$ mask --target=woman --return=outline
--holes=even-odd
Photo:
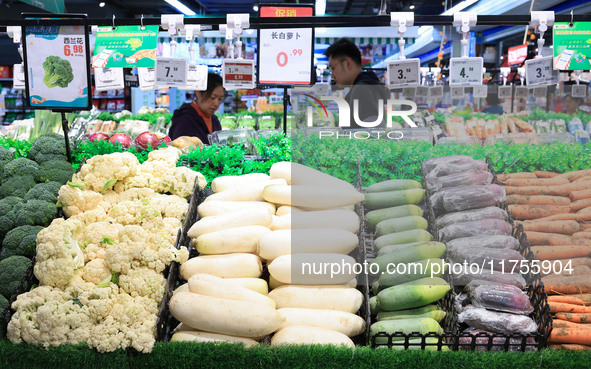
[[[221,104],[223,100],[225,91],[223,87],[223,80],[219,75],[212,73],[208,73],[207,89],[204,91],[195,91],[196,99],[189,103],[184,103],[173,113],[172,124],[169,130],[169,137],[173,140],[181,136],[190,136],[197,137],[205,144],[209,143],[208,134],[221,130],[220,120],[214,114]]]

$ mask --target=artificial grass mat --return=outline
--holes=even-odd
[[[0,368],[42,368],[46,369],[115,368],[128,369],[145,368],[261,368],[265,367],[277,369],[282,368],[403,368],[407,369],[446,368],[462,369],[501,368],[529,369],[540,368],[583,368],[591,366],[591,354],[583,351],[546,350],[532,353],[510,352],[463,352],[397,351],[359,347],[354,350],[327,346],[308,346],[274,347],[262,345],[248,349],[238,345],[188,342],[156,343],[152,352],[148,354],[142,354],[132,350],[120,350],[110,353],[100,353],[83,345],[73,346],[66,345],[47,349],[37,346],[22,344],[13,344],[5,340],[0,342]]]

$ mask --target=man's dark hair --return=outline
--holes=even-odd
[[[348,39],[344,38],[340,38],[326,49],[324,52],[325,56],[334,58],[343,57],[350,57],[357,65],[361,66],[361,54],[358,48],[353,42]]]
[[[223,88],[223,80],[221,76],[217,74],[209,72],[208,75],[207,83],[207,87],[205,91],[202,91],[202,96],[205,98],[209,98],[213,92],[218,86],[222,86]]]

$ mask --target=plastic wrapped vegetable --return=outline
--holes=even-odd
[[[508,313],[491,311],[483,308],[465,308],[458,316],[458,320],[471,326],[476,328],[498,333],[513,334],[531,334],[537,332],[537,326],[533,319],[523,315],[517,315]]]
[[[442,189],[468,185],[482,185],[492,183],[493,176],[489,171],[480,171],[478,172],[474,172],[456,173],[445,176],[439,177],[426,181],[427,189],[432,192],[436,192]]]
[[[471,157],[464,155],[450,155],[452,156],[447,156],[432,158],[428,159],[423,162],[421,166],[421,170],[424,176],[435,168],[440,165],[447,164],[455,163],[459,164],[468,163],[474,161]]]
[[[475,351],[503,351],[506,349],[509,351],[522,351],[523,338],[493,337],[494,333],[484,330],[470,327],[463,331],[459,339],[459,348],[463,350],[471,350],[473,343]],[[535,341],[534,337],[526,337],[526,342],[525,351],[536,351]],[[492,341],[492,345],[489,350],[490,339]],[[509,340],[509,344],[507,347],[507,340]]]
[[[239,128],[255,129],[257,121],[255,117],[248,115],[243,115],[239,120],[239,124],[238,122]]]
[[[509,217],[506,211],[496,206],[492,206],[478,209],[449,213],[440,217],[435,220],[435,225],[438,230],[451,224],[471,221],[475,221],[483,219],[495,219],[508,220]]]
[[[275,129],[276,127],[276,122],[273,116],[262,116],[259,122],[259,129]]]
[[[427,173],[424,178],[427,180],[430,180],[439,177],[441,177],[456,173],[474,172],[487,171],[489,166],[484,162],[479,160],[473,160],[468,162],[460,163],[443,163],[438,165]]]
[[[492,219],[483,219],[481,220],[452,224],[445,227],[438,232],[440,242],[447,242],[459,238],[489,235],[489,236],[496,235],[511,235],[512,225],[504,220]]]
[[[222,130],[226,130],[235,129],[236,127],[236,117],[232,116],[223,116],[220,121],[220,125],[221,123]]]
[[[461,247],[480,247],[494,249],[503,249],[518,250],[520,245],[518,240],[514,237],[506,235],[492,235],[494,236],[486,235],[482,235],[478,236],[468,237],[454,239],[446,242],[446,247],[448,251]]]
[[[491,268],[493,273],[504,274],[519,271],[519,264],[524,257],[517,251],[513,250],[504,250],[501,252],[498,250],[479,247],[458,247],[448,252],[447,255],[450,262],[461,264],[468,263],[468,266],[475,263],[478,267]]]
[[[472,273],[468,270],[463,270],[458,273],[454,273],[453,277],[454,285],[459,286],[468,286],[471,282],[479,281],[479,283],[491,282],[512,285],[521,289],[526,286],[526,281],[520,274],[510,273],[511,270],[501,273],[497,271],[492,271],[488,269],[479,269],[478,273]]]
[[[484,284],[474,289],[470,296],[474,306],[489,309],[511,313],[525,315],[529,315],[533,310],[529,297],[520,289],[514,286],[499,284]]]
[[[505,200],[505,191],[503,187],[495,184],[489,184],[487,185],[467,186],[457,187],[440,191],[429,198],[430,203],[434,211],[439,214],[483,208],[495,205],[498,202]]]

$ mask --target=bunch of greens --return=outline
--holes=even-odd
[[[31,145],[31,143],[27,141],[12,139],[4,136],[0,136],[0,146],[13,152],[15,158],[24,158],[28,157],[28,155]]]

